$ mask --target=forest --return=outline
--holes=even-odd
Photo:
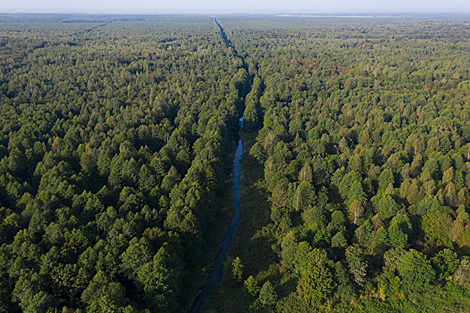
[[[213,300],[205,305],[208,312],[253,312],[467,312],[469,307],[470,241],[469,195],[470,181],[470,44],[468,20],[411,19],[316,19],[286,17],[268,18],[248,18],[220,17],[219,21],[228,37],[246,63],[253,81],[250,93],[246,96],[242,137],[244,144],[241,221],[226,262],[223,282],[216,287]]]
[[[36,15],[0,14],[0,312],[57,313],[155,313],[188,312],[207,278],[233,214],[231,193],[232,163],[238,138],[243,141],[241,196],[241,220],[225,258],[223,280],[212,287],[212,297],[205,300],[201,312],[466,312],[470,304],[470,20],[441,18],[394,19],[320,18],[265,16],[142,15]],[[245,116],[241,130],[238,120]]]
[[[241,98],[248,77],[242,61],[228,49],[210,18],[176,18],[157,17],[141,20],[123,17],[14,16],[2,18],[0,25],[0,99],[1,103],[0,158],[0,312],[182,312],[189,309],[201,283],[201,271],[212,263],[224,230],[219,226],[225,224],[232,212],[227,200],[231,163],[239,117],[243,112]]]

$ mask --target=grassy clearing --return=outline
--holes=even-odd
[[[226,264],[238,256],[242,261],[244,278],[253,275],[259,280],[278,275],[277,271],[271,267],[275,264],[280,260],[270,247],[276,241],[274,234],[266,227],[270,222],[270,207],[268,201],[268,195],[262,185],[264,174],[263,166],[248,154],[255,141],[257,133],[249,133],[241,132],[244,151],[241,161],[243,171],[241,185],[241,216],[240,223],[235,231],[231,246],[227,253]],[[220,312],[253,312],[258,311],[253,305],[256,301],[252,296],[245,294],[242,282],[234,282],[228,274],[223,277],[222,283],[213,286],[213,300],[205,303],[201,312],[216,312],[218,306]]]
[[[242,133],[241,137],[244,147],[244,153],[241,161],[243,170],[241,186],[241,218],[240,223],[235,232],[232,244],[228,252],[228,256],[234,257],[240,257],[243,263],[245,276],[256,275],[260,270],[264,270],[268,268],[270,264],[276,261],[277,257],[270,247],[275,242],[271,233],[262,229],[271,222],[269,217],[270,213],[270,209],[268,201],[268,195],[264,189],[260,185],[264,175],[263,166],[257,162],[254,158],[249,155],[249,150],[255,141],[256,133]]]

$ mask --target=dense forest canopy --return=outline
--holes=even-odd
[[[205,312],[291,312],[334,311],[381,312],[402,310],[462,312],[470,306],[470,71],[470,21],[463,19],[344,19],[277,17],[136,16],[116,15],[0,15],[0,312],[89,313],[187,312],[203,283],[230,216],[230,178],[240,116],[244,115],[243,142],[242,218],[225,264],[223,281],[214,288],[214,298],[203,306]]]
[[[334,19],[279,17],[273,18],[236,18],[224,17],[219,19],[229,38],[245,61],[253,78],[252,90],[246,98],[244,139],[250,143],[244,165],[246,183],[242,209],[247,215],[226,264],[226,274],[215,299],[207,308],[219,306],[220,312],[308,312],[319,310],[382,312],[412,308],[417,311],[461,311],[469,308],[468,295],[470,228],[470,123],[470,41],[469,20]],[[456,296],[436,305],[431,298],[447,288]]]
[[[146,309],[152,312],[180,312],[189,309],[198,287],[190,283],[203,266],[211,262],[203,252],[211,224],[218,225],[227,205],[222,203],[231,169],[231,154],[234,147],[233,135],[243,110],[240,100],[247,78],[242,61],[227,48],[210,17],[153,17],[140,20],[118,16],[87,17],[67,16],[12,17],[5,16],[0,19],[0,100],[1,119],[0,138],[0,312],[69,312],[135,312]]]

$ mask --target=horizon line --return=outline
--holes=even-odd
[[[366,16],[389,15],[393,16],[400,15],[469,15],[470,11],[390,11],[372,11],[350,12],[345,11],[317,12],[307,12],[274,10],[270,11],[267,10],[259,11],[254,10],[250,11],[220,10],[216,11],[206,10],[181,10],[177,9],[173,10],[165,10],[157,11],[147,10],[152,12],[144,12],[145,10],[116,10],[112,11],[100,10],[92,10],[88,11],[84,10],[66,10],[58,9],[30,10],[28,11],[16,9],[0,9],[0,14],[8,14],[12,15],[25,14],[36,14],[40,15],[47,14],[54,14],[58,15],[63,14],[102,15],[206,15],[210,14],[214,15],[266,15],[289,16],[336,16],[340,15],[345,16]]]

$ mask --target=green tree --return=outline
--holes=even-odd
[[[333,275],[330,269],[329,261],[325,250],[315,249],[308,254],[308,261],[305,268],[302,272],[297,289],[302,295],[305,300],[316,303],[320,302],[332,293],[334,286]]]
[[[325,215],[324,210],[318,207],[314,207],[312,208],[307,210],[303,212],[302,216],[303,220],[312,225],[316,223],[318,227],[322,227],[327,225],[327,219]]]
[[[459,265],[459,261],[456,253],[449,249],[444,249],[437,254],[431,259],[432,265],[436,273],[437,279],[442,280],[453,274]]]
[[[306,268],[309,261],[309,257],[310,253],[312,250],[312,248],[308,242],[305,241],[301,241],[297,247],[295,254],[294,265],[297,270],[301,272],[302,271]]]
[[[436,240],[440,241],[446,245],[450,246],[450,239],[449,235],[452,224],[452,219],[448,214],[441,211],[436,211],[436,212],[428,214],[424,217],[422,223],[422,227],[428,238],[432,240]]]
[[[402,282],[398,276],[394,276],[393,279],[390,280],[389,286],[389,290],[392,295],[396,293],[400,289]]]
[[[246,290],[251,296],[256,297],[258,294],[260,290],[258,283],[254,277],[250,275],[245,281],[244,284],[244,286]]]
[[[153,259],[153,261],[142,266],[139,271],[137,281],[144,292],[147,305],[155,308],[161,311],[174,310],[179,304],[176,296],[179,290],[181,282],[180,281],[181,273],[179,268],[174,265],[179,263],[175,255],[171,256],[166,250],[165,248],[161,247]]]
[[[337,234],[332,237],[331,241],[331,245],[333,248],[337,247],[342,248],[346,248],[348,245],[347,241],[343,233],[342,232],[338,232]]]
[[[271,306],[275,304],[277,300],[277,294],[272,285],[270,281],[266,281],[261,288],[259,294],[259,299],[262,304],[266,306]]]
[[[314,200],[316,199],[316,195],[313,186],[311,182],[305,181],[300,183],[295,193],[294,198],[293,204],[294,208],[298,211],[304,211],[308,208],[314,204]]]
[[[125,289],[120,283],[111,281],[104,272],[98,271],[93,280],[83,292],[81,296],[82,301],[89,304],[93,304],[95,302],[99,302],[102,298],[106,297],[107,299],[112,300],[117,304],[122,303],[125,295]]]
[[[289,232],[283,239],[281,245],[281,255],[283,260],[288,268],[292,268],[295,262],[295,257],[297,249],[298,243],[295,233],[296,232]]]
[[[260,108],[258,99],[256,99],[256,95],[252,93],[253,91],[246,97],[248,98],[252,98],[247,101],[247,104],[244,113],[243,127],[248,131],[252,131],[257,129],[259,126],[261,118],[260,115],[261,108]]]
[[[410,234],[412,230],[412,226],[410,221],[407,215],[403,214],[397,214],[392,220],[388,229],[388,232],[390,240],[390,244],[395,248],[401,247],[405,247],[408,243],[408,239]]]
[[[132,279],[137,279],[137,274],[142,266],[147,263],[151,261],[151,257],[150,252],[147,246],[139,244],[130,245],[126,250],[120,257],[121,261],[121,267],[124,274],[128,277]]]
[[[394,200],[390,195],[386,195],[388,196],[383,197],[378,201],[377,206],[377,212],[382,220],[384,220],[392,217],[395,216],[398,210],[398,206]]]
[[[352,246],[348,246],[346,250],[346,259],[348,263],[349,271],[354,277],[355,282],[360,286],[364,286],[366,282],[367,268],[368,265],[366,261],[364,261],[363,255],[363,251],[357,244]]]
[[[377,253],[381,252],[385,250],[389,244],[388,232],[387,231],[384,227],[380,227],[375,233],[373,236],[372,241],[373,245],[372,248],[375,253]]]
[[[110,172],[111,163],[111,159],[109,156],[107,151],[103,150],[101,150],[98,156],[97,163],[98,170],[101,176],[106,178],[109,176]]]
[[[342,299],[346,299],[351,297],[353,295],[354,289],[351,283],[347,268],[344,267],[342,263],[338,261],[338,262],[335,263],[335,282],[337,283],[337,287],[336,289],[338,294]]]
[[[390,184],[394,185],[394,177],[392,171],[389,169],[385,169],[381,174],[378,179],[378,189],[381,190],[385,190],[388,186]]]
[[[243,273],[243,265],[239,257],[237,257],[233,260],[232,265],[232,270],[233,278],[237,281],[242,281]]]
[[[430,263],[423,254],[413,249],[409,250],[411,251],[406,252],[397,265],[397,269],[402,281],[402,290],[408,293],[415,294],[429,290],[429,286],[435,277],[435,273]]]
[[[352,223],[356,224],[358,223],[360,218],[364,215],[364,209],[363,204],[361,200],[354,200],[349,207],[348,211],[349,215],[349,218]]]

